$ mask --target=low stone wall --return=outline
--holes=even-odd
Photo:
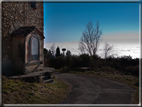
[[[91,70],[91,67],[73,67],[70,69],[82,71]]]

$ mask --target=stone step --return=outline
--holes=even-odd
[[[43,75],[41,78],[44,80],[50,79],[50,76],[48,75]]]
[[[55,78],[54,74],[53,76],[52,74],[51,79]]]
[[[53,81],[53,79],[48,79],[43,81],[45,82],[43,83],[52,83]]]

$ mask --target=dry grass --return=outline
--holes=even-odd
[[[68,90],[69,86],[63,82],[56,79],[54,80],[58,83],[47,84],[35,83],[28,83],[23,81],[17,80],[7,79],[6,77],[2,77],[2,98],[3,104],[57,104],[61,102],[65,97],[66,99],[67,93],[68,95]]]

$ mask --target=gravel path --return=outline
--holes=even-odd
[[[135,91],[126,85],[122,83],[113,81],[111,80],[106,79],[97,77],[93,77],[80,75],[67,73],[55,73],[55,77],[58,79],[62,80],[70,84],[71,88],[71,92],[68,96],[61,104],[130,104],[132,97],[132,95],[134,92]]]

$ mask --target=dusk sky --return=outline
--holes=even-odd
[[[45,42],[50,42],[54,43],[55,42],[66,42],[79,41],[82,35],[82,33],[85,28],[85,25],[89,22],[87,21],[92,21],[95,27],[95,23],[98,22],[100,23],[100,28],[102,29],[103,35],[101,36],[118,36],[122,37],[126,36],[130,36],[126,42],[135,42],[138,40],[139,34],[139,3],[46,3],[45,1],[44,6],[44,30]],[[122,42],[117,39],[116,42]],[[132,40],[129,39],[133,38],[132,39]]]
[[[80,39],[85,28],[85,26],[89,21],[93,21],[94,27],[98,21],[100,25],[100,29],[102,29],[102,33],[103,42],[107,41],[109,43],[117,43],[121,44],[122,47],[124,43],[134,44],[138,44],[134,47],[139,47],[139,18],[139,3],[55,3],[57,2],[53,3],[44,2],[44,31],[45,41],[44,39],[45,44],[44,47],[46,48],[50,48],[49,43],[50,45],[54,43],[63,47],[67,45],[72,45],[68,43],[76,44],[74,49],[70,46],[64,48],[68,48],[73,52],[74,50],[74,53],[79,53],[78,48],[77,41],[78,43]],[[132,50],[132,46],[129,45],[129,49],[126,50],[131,50],[131,53],[133,53],[134,57],[139,57],[140,52],[141,51],[135,48],[133,52]],[[122,50],[123,51],[122,55],[123,54],[127,53]],[[136,54],[134,56],[134,52],[135,50]],[[119,49],[123,49],[120,46]],[[66,43],[66,45],[64,44],[62,43]],[[128,56],[130,53],[129,51]]]

